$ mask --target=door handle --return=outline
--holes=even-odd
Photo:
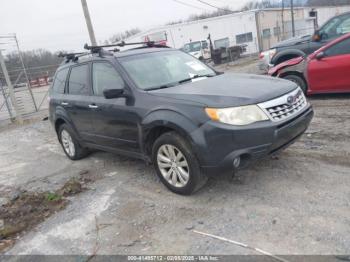
[[[92,109],[96,109],[99,107],[96,105],[92,104],[91,103],[88,107]]]
[[[70,104],[67,102],[61,102],[62,107],[63,106],[66,106]]]

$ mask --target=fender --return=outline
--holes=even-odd
[[[140,144],[142,151],[146,152],[144,147],[146,139],[151,129],[155,127],[167,127],[173,129],[181,135],[188,140],[192,147],[196,156],[201,160],[201,157],[195,145],[200,142],[196,140],[200,140],[205,139],[198,136],[192,136],[195,130],[197,130],[201,124],[200,123],[196,123],[180,112],[167,109],[157,109],[159,110],[153,111],[144,118],[141,123]]]
[[[281,70],[287,68],[300,64],[304,59],[303,57],[299,57],[295,58],[288,60],[273,67],[268,71],[268,75],[272,76],[276,76],[279,75]]]
[[[306,59],[303,59],[300,63],[290,66],[283,68],[282,69],[278,71],[277,77],[282,77],[288,74],[293,73],[298,73],[304,77],[307,83],[306,71],[307,65],[308,63]]]
[[[272,58],[270,63],[273,65],[276,65],[276,63],[280,58],[284,56],[288,56],[292,55],[298,57],[306,57],[306,54],[302,51],[298,49],[287,49],[280,52],[279,52]]]
[[[158,126],[162,126],[171,128],[177,131],[181,134],[189,138],[189,134],[193,131],[198,128],[198,125],[184,115],[176,111],[171,110],[167,109],[158,109],[150,113],[143,119],[141,123],[143,138],[147,137],[147,132],[154,127]]]
[[[75,134],[80,143],[82,140],[75,126],[68,116],[66,111],[61,107],[60,106],[56,108],[55,117],[54,115],[53,122],[54,127],[55,129],[55,125],[58,119],[61,119],[67,123],[73,130]]]

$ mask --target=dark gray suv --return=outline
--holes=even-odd
[[[50,92],[50,120],[54,126],[65,154],[74,161],[87,155],[90,149],[98,149],[138,158],[153,164],[160,179],[171,191],[181,194],[190,194],[205,184],[208,176],[243,167],[252,161],[274,153],[288,146],[304,133],[312,119],[313,111],[299,87],[292,82],[268,77],[238,74],[221,74],[184,52],[169,48],[144,47],[113,54],[102,49],[86,56],[70,56],[57,70]]]

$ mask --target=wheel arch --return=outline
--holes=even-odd
[[[287,49],[289,50],[285,50],[278,53],[272,58],[271,63],[271,64],[276,65],[280,64],[281,63],[290,59],[295,58],[300,56],[305,57],[306,55],[303,51],[296,49]]]
[[[77,131],[77,130],[72,122],[69,118],[65,111],[61,110],[57,110],[56,114],[55,115],[54,125],[57,136],[59,137],[58,131],[60,126],[63,124],[67,124],[73,130],[74,134],[80,142],[81,139],[79,134]]]
[[[306,93],[308,89],[308,83],[303,73],[296,71],[289,71],[285,72],[282,72],[279,76],[280,78],[284,78],[288,76],[289,75],[294,75],[300,77],[304,82],[306,87],[306,91],[305,89]]]
[[[177,112],[168,110],[158,110],[148,115],[142,122],[142,132],[140,141],[141,143],[141,148],[143,148],[143,152],[148,156],[152,155],[151,154],[153,144],[158,137],[167,132],[174,131],[180,135],[189,142],[192,147],[194,142],[191,136],[191,132],[197,129],[197,125],[185,116]]]

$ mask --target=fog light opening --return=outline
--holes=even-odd
[[[240,166],[241,162],[241,157],[239,156],[235,158],[234,158],[233,162],[233,166],[234,168],[238,168]]]

